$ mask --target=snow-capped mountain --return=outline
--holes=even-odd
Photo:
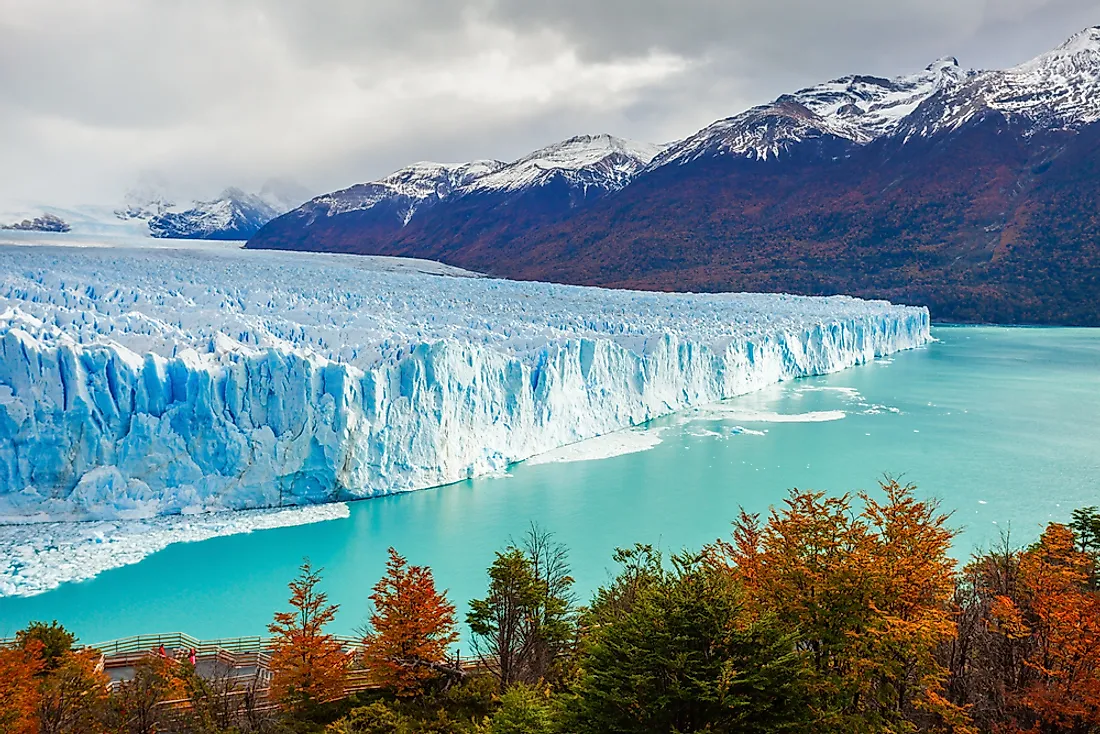
[[[420,162],[401,169],[375,182],[359,184],[339,191],[317,197],[301,206],[302,213],[309,217],[310,223],[318,216],[332,216],[354,211],[366,211],[382,205],[388,206],[403,224],[407,224],[420,207],[432,204],[447,197],[454,191],[481,177],[500,170],[505,164],[493,159],[460,164],[445,164],[429,162]]]
[[[512,194],[546,186],[558,180],[578,192],[581,198],[620,189],[661,151],[661,146],[624,140],[603,134],[578,136],[541,149],[510,163],[493,160],[481,160],[458,164],[420,162],[401,169],[375,182],[365,183],[317,197],[301,206],[296,216],[310,226],[319,217],[382,209],[390,219],[399,220],[402,226],[407,225],[417,213],[443,200],[460,198],[469,194]]]
[[[1043,127],[1082,125],[1100,120],[1100,26],[1082,30],[1056,49],[1007,70],[963,71],[955,58],[942,58],[917,74],[889,79],[866,76],[848,76],[779,97],[773,102],[717,122],[669,148],[654,160],[652,168],[672,163],[683,163],[710,155],[733,155],[756,159],[777,158],[804,143],[831,138],[844,143],[864,144],[900,131],[905,138],[926,137],[961,126],[983,112],[994,111]]]
[[[127,191],[124,197],[122,206],[114,210],[114,215],[120,220],[141,220],[145,221],[169,211],[176,207],[175,203],[165,190],[162,184],[143,182],[142,184]]]
[[[762,160],[778,158],[800,144],[830,138],[843,143],[865,144],[876,138],[890,133],[923,102],[937,92],[956,84],[973,73],[961,71],[955,58],[945,58],[933,63],[920,73],[889,79],[870,76],[848,76],[781,96],[773,102],[716,122],[684,140],[672,145],[653,161],[651,168],[672,164],[682,164],[702,157],[730,155]]]
[[[235,187],[228,188],[214,199],[197,201],[185,206],[177,206],[161,187],[146,185],[128,192],[121,208],[115,210],[114,214],[121,221],[135,220],[146,222],[150,236],[162,238],[235,240],[248,239],[267,222],[302,203],[310,194],[296,183],[276,179],[268,181],[256,195]]]
[[[715,123],[663,149],[602,136],[573,138],[482,174],[415,211],[385,195],[363,200],[369,208],[313,219],[294,211],[267,224],[247,246],[423,257],[503,277],[662,290],[768,290],[814,294],[843,292],[930,304],[937,318],[1100,325],[1100,298],[1094,274],[1100,271],[1100,221],[1094,216],[1100,196],[1100,26],[1080,31],[1056,49],[1005,70],[967,71],[953,58],[943,58],[914,74],[891,79],[856,74],[809,87]]]
[[[541,149],[510,163],[490,159],[458,164],[422,162],[401,169],[377,181],[357,185],[313,199],[267,224],[249,241],[252,248],[297,249],[299,233],[305,231],[320,244],[317,249],[362,252],[385,246],[396,238],[406,238],[411,241],[432,240],[442,249],[460,231],[498,229],[503,221],[510,227],[521,227],[566,213],[625,187],[659,152],[662,147],[603,135],[581,135]],[[441,252],[422,253],[422,257],[440,257]]]
[[[508,192],[544,186],[559,178],[584,192],[592,191],[604,193],[621,189],[662,150],[662,146],[621,139],[606,134],[596,135],[581,135],[541,149],[474,180],[462,189],[460,193],[481,192]]]
[[[1032,129],[1074,128],[1100,121],[1100,26],[1080,31],[1054,50],[1012,68],[971,73],[954,84],[939,89],[919,111],[903,120],[899,133],[906,138],[931,136],[943,131],[956,129],[985,112],[997,112]]]
[[[214,200],[197,202],[191,207],[183,211],[165,211],[150,217],[148,221],[149,232],[153,237],[187,239],[213,239],[240,240],[249,238],[266,223],[282,213],[257,195],[248,194],[239,189],[229,188]]]

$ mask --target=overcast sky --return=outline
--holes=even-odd
[[[180,197],[212,195],[230,184],[257,188],[267,177],[292,177],[317,193],[373,179],[416,160],[510,159],[574,134],[605,132],[655,143],[679,139],[714,121],[808,84],[854,72],[890,76],[914,71],[943,56],[956,56],[965,67],[994,68],[1015,65],[1057,45],[1074,32],[1100,22],[1099,0],[410,0],[0,0],[0,202],[113,203],[139,181],[161,179]]]

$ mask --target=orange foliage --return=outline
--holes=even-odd
[[[1073,533],[1064,525],[1050,524],[1039,542],[1021,555],[1019,570],[1020,598],[1015,602],[1005,600],[1002,607],[1026,622],[1031,634],[1031,653],[1023,662],[1032,671],[1031,682],[1015,695],[1014,702],[1026,710],[1034,720],[1030,731],[1100,731],[1100,593],[1088,587],[1093,560],[1089,555],[1075,549]]]
[[[454,619],[455,607],[436,591],[431,569],[420,566],[408,566],[406,560],[390,547],[386,575],[375,586],[371,597],[375,610],[370,619],[371,632],[365,636],[364,663],[373,673],[377,681],[392,689],[400,696],[414,695],[422,692],[424,684],[438,674],[438,665],[444,661],[448,648],[458,639]]]
[[[26,649],[16,648],[0,648],[0,730],[7,734],[37,734],[38,726],[37,709],[39,698],[37,674],[44,668],[41,656],[41,642],[34,641]]]
[[[938,646],[956,634],[949,604],[954,590],[954,564],[947,555],[954,532],[946,527],[947,516],[939,513],[936,503],[916,500],[912,488],[890,480],[882,483],[884,501],[862,493],[863,511],[856,513],[851,495],[827,498],[823,492],[792,491],[783,508],[773,509],[766,523],[744,512],[735,523],[733,543],[719,542],[718,550],[743,585],[757,612],[773,614],[798,637],[818,676],[819,693],[847,714],[878,719],[884,724],[901,719],[910,722],[931,718],[952,731],[970,731],[966,713],[945,700],[940,686],[947,673],[933,656]]]
[[[317,590],[320,580],[319,570],[315,571],[307,559],[301,567],[299,577],[289,584],[291,595],[289,603],[295,610],[290,612],[277,612],[268,629],[275,637],[271,663],[273,696],[284,704],[298,706],[335,699],[343,694],[349,660],[341,643],[322,630],[335,616],[338,606],[328,604],[327,595]]]
[[[93,651],[71,651],[64,654],[58,662],[56,668],[48,673],[41,684],[38,710],[41,734],[60,734],[64,732],[95,731],[95,722],[107,700],[109,678],[98,666],[100,655]]]

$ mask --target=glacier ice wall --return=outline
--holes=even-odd
[[[685,407],[715,402],[782,380],[831,372],[929,341],[928,311],[845,297],[813,298],[766,294],[659,294],[473,278],[436,264],[369,258],[206,248],[190,250],[0,246],[0,522],[119,518],[307,504],[365,497],[437,485],[488,472],[550,449],[653,419]]]

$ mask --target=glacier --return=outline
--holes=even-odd
[[[771,294],[666,294],[487,279],[436,263],[352,256],[240,250],[239,246],[69,247],[52,240],[0,245],[0,524],[125,520],[337,502],[429,487],[501,470],[511,463],[691,407],[714,403],[787,379],[832,372],[930,341],[928,310],[842,296],[816,298]]]

